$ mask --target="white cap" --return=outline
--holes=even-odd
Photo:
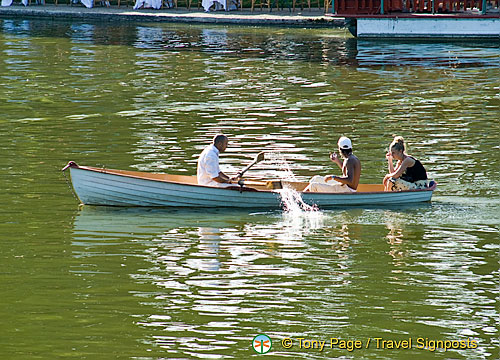
[[[352,149],[352,144],[350,139],[344,136],[341,136],[338,141],[338,145],[339,149]]]

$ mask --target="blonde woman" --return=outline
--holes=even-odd
[[[403,137],[397,136],[390,145],[386,158],[388,161],[388,167],[389,173],[384,177],[383,182],[385,191],[398,191],[416,189],[422,189],[428,187],[427,173],[420,161],[405,153],[405,145]],[[396,167],[394,168],[393,160],[397,160]]]

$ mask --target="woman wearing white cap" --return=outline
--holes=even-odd
[[[361,164],[359,160],[352,152],[352,144],[350,139],[342,135],[338,142],[339,151],[344,159],[343,163],[334,152],[330,154],[330,159],[339,166],[342,171],[343,176],[328,175],[324,177],[318,175],[313,177],[310,181],[310,184],[306,187],[304,191],[317,192],[355,192],[358,186],[361,173]]]
[[[403,137],[397,135],[389,147],[389,151],[386,155],[388,162],[389,173],[384,177],[383,182],[385,191],[397,191],[415,189],[420,189],[428,187],[428,180],[426,171],[420,161],[405,153],[405,145]],[[397,160],[396,168],[394,168],[393,159]]]

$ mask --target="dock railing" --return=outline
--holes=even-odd
[[[439,13],[448,14],[499,14],[499,10],[500,0],[335,0],[333,3],[334,8],[333,12],[339,15],[385,15],[397,13],[427,13],[434,14]]]
[[[293,13],[297,10],[340,15],[338,16],[409,14],[416,13],[441,14],[500,15],[500,0],[226,0],[237,5],[230,8],[241,11],[267,10],[268,12],[277,11],[288,11]],[[161,10],[182,8],[186,10],[201,11],[202,0],[161,0]],[[134,6],[135,0],[93,0],[93,5],[97,7],[101,6],[122,8]],[[82,6],[81,0],[25,0],[28,5],[40,5],[51,4],[55,5]],[[13,3],[17,5],[24,0],[14,0]]]

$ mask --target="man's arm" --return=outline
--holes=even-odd
[[[219,175],[216,177],[215,177],[211,179],[219,183],[231,183],[231,179],[225,174],[223,172],[219,172]]]
[[[355,178],[355,161],[349,158],[346,162],[346,175],[344,176],[332,176],[332,179],[348,186],[353,189],[357,189],[357,185],[354,176]]]
[[[330,160],[338,165],[340,169],[342,169],[342,165],[343,165],[341,160],[339,159],[337,154],[334,152],[330,154]]]
[[[206,157],[203,162],[203,166],[204,166],[206,171],[213,181],[217,182],[218,183],[230,183],[230,178],[219,169],[219,161],[218,157],[212,155]]]

